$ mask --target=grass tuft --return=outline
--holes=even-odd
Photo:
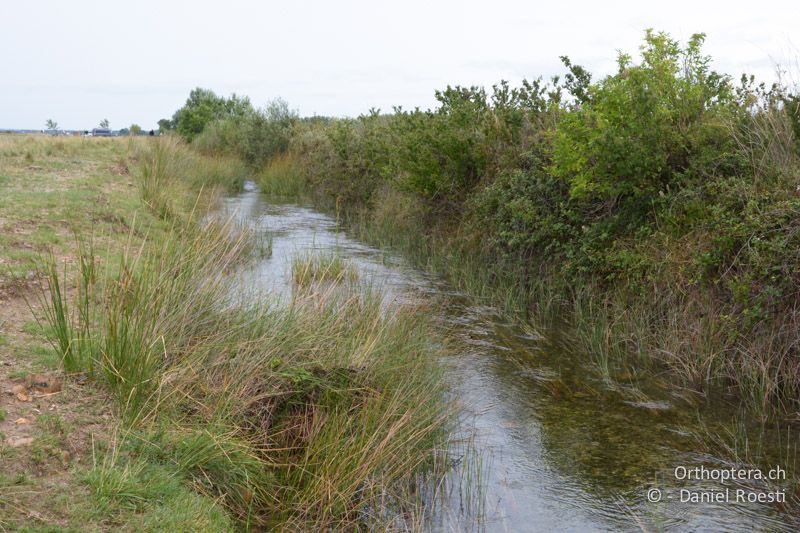
[[[292,275],[294,283],[301,287],[307,287],[315,283],[327,283],[354,282],[358,280],[358,271],[350,262],[337,253],[328,253],[306,252],[294,256],[292,262]]]

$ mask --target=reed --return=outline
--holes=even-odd
[[[297,254],[292,259],[292,274],[294,283],[301,287],[307,287],[316,283],[329,283],[354,282],[358,280],[358,270],[340,254],[335,252],[327,253],[319,253],[311,251]]]

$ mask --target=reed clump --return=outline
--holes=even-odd
[[[191,149],[178,136],[168,135],[135,144],[134,158],[141,161],[138,168],[138,183],[141,200],[159,217],[165,220],[171,220],[192,211],[191,205],[186,203],[197,197],[197,191],[206,190],[207,194],[199,198],[213,198],[213,193],[231,192],[241,190],[245,181],[251,174],[248,168],[236,158],[223,155],[203,155]]]
[[[337,284],[343,282],[356,282],[359,276],[357,268],[337,252],[327,252],[323,253],[310,251],[296,254],[292,260],[292,275],[294,283],[301,287],[307,287],[317,283],[330,283]]]

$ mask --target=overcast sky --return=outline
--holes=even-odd
[[[683,41],[695,31],[708,34],[706,51],[714,57],[716,69],[738,76],[745,70],[771,82],[775,63],[796,63],[800,44],[800,8],[797,1],[552,1],[546,2],[405,0],[401,2],[192,0],[188,1],[0,0],[0,128],[43,128],[46,119],[53,118],[64,129],[90,129],[107,117],[114,129],[137,123],[148,129],[180,107],[193,87],[201,86],[226,95],[232,92],[246,95],[259,106],[280,95],[303,115],[357,115],[373,107],[389,110],[394,105],[429,107],[434,104],[433,91],[451,84],[490,86],[503,78],[512,81],[564,73],[558,58],[561,54],[590,69],[596,77],[613,72],[618,49],[636,54],[646,28],[665,30]]]

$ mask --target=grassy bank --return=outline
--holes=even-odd
[[[647,32],[639,58],[620,53],[618,72],[599,80],[565,57],[565,75],[561,79],[527,81],[517,88],[502,82],[489,91],[476,87],[450,87],[435,94],[440,105],[434,109],[369,114],[355,119],[298,119],[278,133],[285,147],[259,177],[264,190],[304,195],[344,218],[367,240],[401,249],[420,264],[442,273],[477,296],[488,297],[541,326],[556,320],[566,329],[574,349],[585,353],[607,379],[635,371],[669,372],[676,386],[688,387],[703,395],[712,390],[742,402],[762,418],[796,411],[800,394],[798,340],[798,198],[800,111],[795,87],[763,86],[744,75],[740,81],[711,69],[711,59],[702,53],[702,34],[682,44],[661,33]]]
[[[3,381],[10,388],[35,371],[61,380],[62,390],[55,395],[11,400],[3,421],[4,444],[0,452],[4,467],[0,490],[0,524],[12,529],[30,525],[70,529],[227,530],[246,528],[310,529],[384,527],[401,514],[412,522],[423,512],[415,492],[419,472],[433,468],[446,423],[435,367],[438,335],[418,308],[381,309],[380,296],[350,286],[334,291],[311,290],[282,308],[261,300],[233,301],[234,271],[252,258],[253,237],[230,221],[206,216],[221,191],[238,188],[248,170],[232,160],[199,155],[171,137],[132,144],[124,139],[1,138],[11,162],[1,169],[4,191],[39,204],[55,182],[60,189],[52,201],[97,182],[94,202],[80,195],[69,213],[74,223],[27,255],[14,255],[14,242],[1,252],[11,269],[4,281],[4,304],[29,318],[21,324],[3,314],[0,323],[11,339],[1,348],[15,371],[4,370]],[[115,226],[98,226],[92,210],[114,201]],[[62,171],[63,183],[31,166],[27,152]],[[4,206],[3,221],[22,224],[34,213]],[[32,228],[57,219],[53,211],[42,210]],[[331,269],[313,270],[314,284],[327,283]],[[307,258],[307,265],[329,264],[324,258]],[[10,439],[35,435],[23,444]],[[26,358],[33,348],[41,360]],[[108,170],[125,166],[122,175]]]

